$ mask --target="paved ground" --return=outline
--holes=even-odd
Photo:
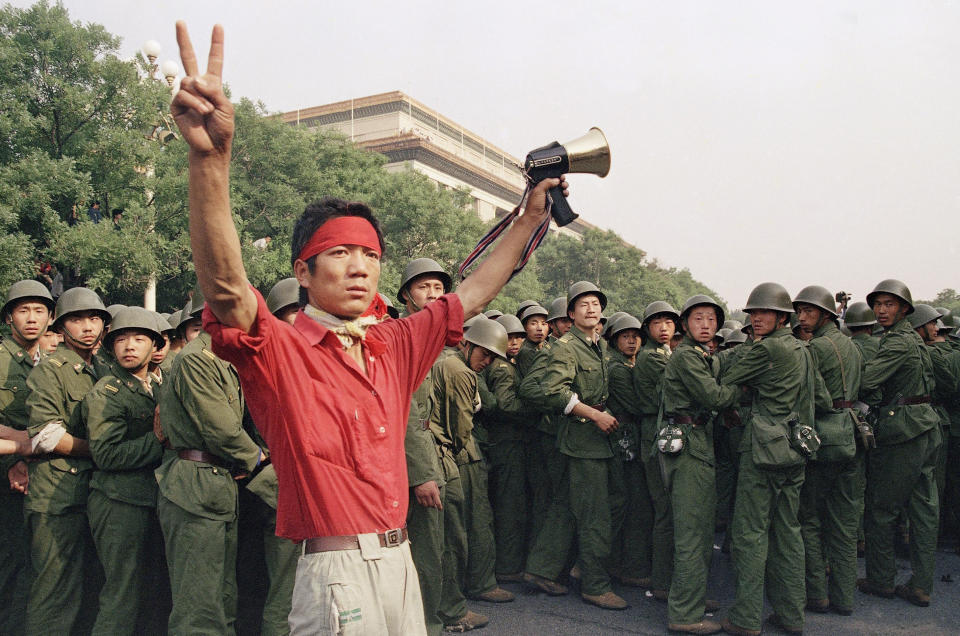
[[[566,598],[527,593],[519,583],[505,586],[519,596],[515,602],[500,605],[473,603],[471,608],[489,616],[490,624],[477,634],[520,635],[579,635],[600,636],[618,634],[666,634],[666,604],[645,596],[644,591],[614,586],[616,590],[632,605],[625,611],[606,611],[583,603],[575,589]],[[854,614],[849,617],[827,614],[806,613],[805,634],[854,635],[897,635],[928,636],[960,634],[960,559],[951,547],[938,551],[935,587],[930,608],[918,608],[898,598],[888,600],[856,593]],[[729,556],[716,549],[714,555],[711,579],[710,595],[726,606],[733,601],[733,587]],[[909,564],[901,560],[899,582],[909,577]],[[718,621],[725,616],[723,609],[714,615]],[[763,633],[778,633],[767,628]],[[860,567],[862,576],[863,562],[861,558]]]

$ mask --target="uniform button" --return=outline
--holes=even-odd
[[[218,470],[217,468],[213,468],[213,471],[212,469],[213,474],[218,474]]]
[[[379,431],[381,434],[385,433],[385,427],[381,427],[380,426]]]
[[[399,506],[399,502],[395,500],[395,501],[392,502],[392,506],[396,508],[397,507]]]
[[[76,467],[71,467],[69,472],[72,474],[77,474],[78,471]]]

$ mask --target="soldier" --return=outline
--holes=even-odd
[[[567,333],[572,326],[572,322],[566,312],[566,298],[563,296],[556,298],[551,302],[547,319],[550,329],[550,337],[554,340],[558,339]]]
[[[487,319],[495,320],[504,314],[500,311],[495,309],[484,311],[483,314]]]
[[[523,435],[526,429],[525,422],[530,414],[517,395],[518,382],[515,357],[526,339],[526,330],[519,319],[512,315],[503,315],[496,320],[507,332],[506,357],[496,359],[481,372],[488,387],[495,397],[496,405],[494,409],[481,411],[481,420],[486,431],[487,441],[482,447],[489,464],[489,491],[494,519],[494,534],[496,542],[496,577],[499,582],[521,582],[525,555],[525,527],[527,514],[526,475],[524,460]]]
[[[657,450],[654,443],[658,430],[658,417],[664,370],[672,351],[670,344],[674,336],[679,330],[680,314],[666,301],[654,301],[645,308],[643,323],[643,345],[637,356],[632,374],[635,393],[636,408],[640,415],[640,455],[653,512],[651,536],[651,568],[650,587],[655,598],[666,602],[671,584],[674,548],[672,512],[669,495],[664,484],[660,468]]]
[[[89,431],[90,450],[97,467],[91,478],[87,512],[94,541],[106,575],[99,599],[99,610],[93,634],[165,633],[169,594],[168,581],[163,580],[163,542],[156,513],[157,485],[152,471],[160,464],[163,448],[153,429],[156,401],[148,369],[152,355],[163,341],[154,313],[138,307],[124,307],[112,318],[110,331],[104,338],[104,344],[115,360],[114,367],[98,381],[82,402],[81,409]]]
[[[872,337],[873,328],[877,323],[873,310],[864,302],[855,302],[848,307],[844,319],[844,325],[850,330],[852,342],[858,347],[864,364],[868,362],[875,356],[879,346],[879,339]]]
[[[90,536],[86,513],[89,481],[94,468],[87,439],[87,429],[81,415],[80,402],[106,370],[94,355],[110,317],[98,295],[87,288],[73,288],[64,292],[57,301],[54,327],[64,335],[64,344],[37,365],[28,378],[27,408],[30,415],[28,432],[35,455],[29,463],[29,487],[24,506],[31,535],[31,559],[35,575],[28,603],[26,633],[69,633],[71,629],[86,630],[95,618],[100,581],[100,568]]]
[[[45,353],[41,349],[41,337],[47,332],[55,302],[46,286],[34,280],[22,280],[11,285],[0,315],[10,329],[11,337],[0,341],[0,427],[25,431],[30,423],[26,405],[28,376]],[[26,482],[27,466],[21,457],[12,454],[0,460],[0,531],[4,537],[0,544],[0,633],[11,634],[22,632],[31,577],[29,562],[29,540],[24,520],[23,493]],[[20,434],[20,445],[30,447]]]
[[[488,622],[486,616],[468,610],[461,590],[450,577],[445,585],[443,564],[445,520],[444,509],[464,500],[459,474],[453,455],[436,444],[429,427],[429,419],[434,407],[432,369],[412,396],[405,438],[405,449],[410,493],[407,525],[411,538],[411,554],[418,573],[428,633],[433,636],[442,633],[444,624],[439,615],[441,608],[459,624],[479,626]],[[397,296],[405,308],[404,316],[411,315],[451,290],[452,279],[435,260],[420,257],[407,264]]]
[[[211,336],[201,329],[194,333],[194,326],[203,309],[203,297],[197,290],[186,307],[180,327],[188,343],[177,357],[167,380],[169,385],[161,394],[159,416],[170,447],[156,473],[159,486],[158,512],[164,538],[173,599],[169,628],[171,633],[225,633],[233,630],[237,604],[236,567],[238,494],[234,474],[247,475],[267,457],[243,428],[244,401],[234,367],[214,354],[210,348]]]
[[[623,484],[625,499],[621,515],[613,520],[615,561],[613,565],[614,578],[624,584],[636,587],[650,587],[651,553],[650,537],[653,520],[653,513],[643,465],[640,456],[641,450],[639,422],[642,415],[633,382],[633,373],[638,353],[641,349],[643,324],[632,315],[624,314],[618,319],[611,318],[608,330],[609,342],[606,361],[609,380],[610,410],[620,424],[620,428],[611,437],[615,451],[613,466],[614,480]]]
[[[495,577],[495,544],[493,534],[493,519],[487,492],[487,478],[482,456],[472,433],[474,426],[473,419],[478,398],[478,374],[497,357],[506,357],[507,334],[499,323],[483,318],[473,323],[460,345],[458,353],[439,360],[433,370],[433,395],[435,406],[431,414],[430,425],[436,439],[452,453],[458,467],[463,500],[444,508],[445,528],[445,545],[443,561],[445,597],[448,584],[457,584],[467,598],[491,602],[508,602],[514,600],[513,594],[499,587]],[[440,613],[447,631],[464,631],[483,625],[465,624],[464,617],[450,616],[442,605]]]
[[[548,335],[549,329],[547,322],[548,310],[538,305],[531,305],[524,309],[519,318],[525,330],[526,337],[520,351],[517,355],[517,370],[520,376],[524,377],[528,373],[537,354],[543,347]]]
[[[858,580],[857,585],[862,592],[888,598],[897,595],[920,607],[928,606],[933,583],[934,554],[937,536],[938,502],[934,473],[940,443],[939,418],[930,405],[934,379],[929,352],[906,318],[914,309],[909,288],[900,281],[889,279],[880,282],[866,298],[884,331],[876,356],[866,364],[861,385],[861,398],[878,412],[875,429],[877,447],[868,456],[865,527],[866,545],[866,578]],[[913,574],[908,584],[894,587],[897,567],[893,548],[894,529],[901,510],[906,511],[910,526],[910,560]]]
[[[804,562],[803,542],[797,517],[800,491],[804,478],[805,456],[787,442],[793,429],[812,430],[814,422],[815,369],[805,346],[793,336],[789,327],[789,315],[794,311],[789,293],[778,283],[764,283],[752,289],[745,307],[750,316],[754,343],[736,348],[740,358],[726,366],[721,375],[722,384],[748,387],[754,391],[749,419],[746,423],[740,466],[731,532],[736,596],[722,627],[727,633],[743,635],[760,635],[764,588],[775,613],[767,619],[770,624],[790,633],[801,633],[803,624],[804,594],[803,574]]]
[[[523,313],[528,307],[533,306],[537,306],[541,303],[535,300],[529,299],[523,301],[519,304],[515,313],[517,318],[521,318]]]
[[[723,310],[711,297],[696,294],[686,301],[679,317],[685,338],[667,361],[662,386],[662,424],[680,428],[683,434],[683,448],[677,453],[662,452],[659,456],[673,512],[674,570],[668,598],[668,627],[671,631],[699,634],[709,634],[721,631],[721,625],[704,617],[705,612],[718,609],[718,605],[706,598],[708,572],[712,554],[716,490],[714,466],[713,414],[732,406],[739,395],[735,386],[719,386],[710,353],[705,347],[714,339],[717,328],[724,320]]]
[[[171,367],[173,360],[185,344],[185,343],[178,329],[180,318],[182,314],[182,310],[178,310],[170,314],[168,321],[172,329],[169,333],[170,343],[168,354],[165,360]]]
[[[550,594],[562,593],[557,580],[564,566],[576,531],[579,552],[577,565],[582,575],[581,586],[583,600],[605,609],[627,609],[627,602],[613,592],[604,564],[610,553],[612,508],[622,498],[621,485],[612,482],[610,465],[613,453],[608,435],[618,428],[617,420],[606,411],[607,375],[603,362],[606,343],[596,336],[596,328],[607,298],[595,285],[586,281],[578,281],[568,289],[568,314],[575,326],[552,347],[538,379],[521,385],[521,397],[560,418],[557,442],[560,452],[568,458],[567,476],[551,511],[531,551],[524,580],[529,584]],[[570,514],[576,524],[570,523]]]
[[[799,516],[805,551],[807,609],[821,613],[831,610],[845,616],[852,614],[857,564],[857,534],[860,510],[863,504],[865,449],[857,447],[854,437],[857,420],[852,410],[860,390],[862,359],[856,345],[839,331],[836,322],[838,316],[833,295],[826,288],[814,285],[803,288],[794,299],[793,304],[803,331],[813,336],[809,341],[810,354],[832,400],[833,411],[817,414],[817,427],[822,443],[815,460],[808,463],[800,497]]]

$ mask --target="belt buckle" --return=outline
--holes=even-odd
[[[385,547],[395,547],[401,545],[402,541],[402,529],[392,529],[384,533]]]

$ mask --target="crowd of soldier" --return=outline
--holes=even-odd
[[[760,634],[764,591],[774,611],[767,621],[790,634],[802,631],[804,610],[851,615],[854,591],[929,605],[942,498],[947,528],[956,531],[960,458],[949,421],[960,413],[960,344],[945,312],[913,302],[905,284],[888,279],[841,315],[829,290],[811,285],[792,298],[780,285],[766,282],[753,290],[739,320],[726,320],[721,306],[708,296],[694,296],[678,311],[662,300],[649,304],[642,319],[622,312],[603,317],[607,297],[593,283],[580,281],[546,307],[526,300],[513,315],[490,311],[466,322],[461,345],[444,351],[412,398],[405,441],[410,497],[407,525],[429,633],[475,630],[489,622],[466,601],[504,603],[515,599],[500,583],[521,583],[550,595],[564,595],[574,581],[584,601],[611,611],[628,608],[611,583],[643,588],[668,606],[669,630],[690,633]],[[267,583],[259,630],[266,634],[287,633],[299,545],[276,536],[277,481],[268,449],[247,413],[236,370],[213,353],[200,319],[204,299],[196,291],[183,310],[167,316],[136,307],[105,306],[94,291],[73,287],[54,301],[44,284],[23,280],[10,287],[2,313],[12,335],[0,344],[0,445],[11,490],[3,490],[0,629],[4,633],[229,633],[236,629],[239,590],[238,529],[264,554]],[[453,280],[434,260],[423,258],[409,262],[396,297],[405,316],[450,292]],[[715,528],[725,528],[737,595],[722,624],[706,616],[720,608],[706,594]],[[291,323],[302,306],[299,283],[291,277],[276,284],[265,301],[272,314]],[[908,525],[912,578],[896,586],[894,544],[899,525]],[[866,552],[866,578],[856,580],[858,539]]]

